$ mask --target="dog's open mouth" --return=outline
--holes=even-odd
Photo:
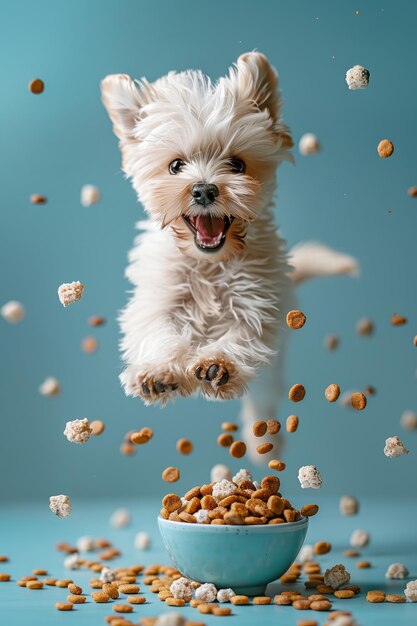
[[[220,217],[214,216],[208,213],[195,216],[191,216],[183,215],[182,217],[193,234],[196,246],[203,251],[210,252],[219,250],[223,245],[225,241],[227,233],[234,219],[233,217],[224,216]]]

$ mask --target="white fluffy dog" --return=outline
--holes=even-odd
[[[208,399],[230,399],[244,394],[244,417],[249,431],[253,420],[274,418],[281,387],[284,315],[294,306],[293,283],[317,275],[356,272],[355,260],[316,244],[307,244],[294,251],[289,265],[284,241],[276,230],[271,209],[276,184],[275,169],[284,160],[292,160],[290,149],[293,145],[288,127],[282,122],[277,73],[263,54],[252,52],[241,55],[227,76],[214,83],[199,71],[172,72],[152,83],[132,80],[128,75],[109,75],[102,81],[102,97],[119,139],[123,166],[149,216],[149,221],[138,223],[142,231],[131,253],[127,276],[134,286],[133,295],[121,316],[123,358],[126,366],[120,378],[127,394],[141,397],[146,404],[164,403],[178,395],[187,396],[200,390]]]

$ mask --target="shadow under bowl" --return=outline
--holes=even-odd
[[[263,595],[267,585],[284,574],[295,559],[304,541],[308,526],[308,517],[295,522],[272,525],[218,525],[194,524],[170,521],[158,517],[158,524],[163,543],[175,567],[186,577],[201,583],[208,582],[212,583],[218,588],[232,588],[237,594],[251,595]]]

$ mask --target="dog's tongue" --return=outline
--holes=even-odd
[[[204,242],[210,243],[214,240],[219,239],[223,233],[224,229],[224,218],[220,217],[214,217],[210,215],[197,215],[195,222],[195,227],[198,232],[200,240]]]

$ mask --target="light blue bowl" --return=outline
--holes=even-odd
[[[184,576],[198,582],[211,582],[218,588],[232,588],[237,594],[259,595],[264,593],[267,585],[284,574],[295,559],[304,541],[308,525],[308,518],[303,518],[297,522],[274,525],[259,525],[247,526],[194,524],[169,521],[158,517],[158,523],[163,543],[173,563]]]

